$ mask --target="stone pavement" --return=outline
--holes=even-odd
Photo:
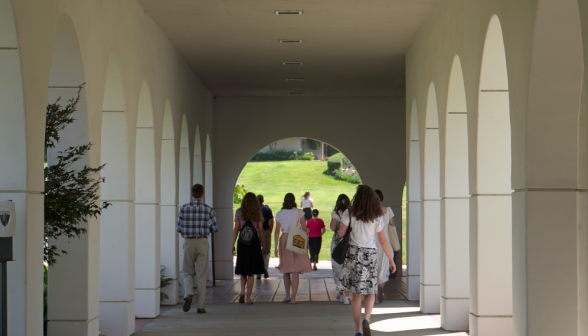
[[[250,306],[237,303],[240,287],[238,279],[227,281],[217,281],[216,287],[207,288],[206,314],[196,314],[196,300],[194,300],[191,312],[183,313],[181,305],[168,308],[157,318],[149,321],[137,330],[134,336],[159,336],[224,335],[228,336],[245,335],[287,336],[294,335],[354,335],[354,325],[351,313],[351,308],[336,301],[336,292],[331,274],[330,263],[321,261],[319,270],[302,276],[297,305],[281,303],[285,296],[283,283],[276,269],[271,270],[269,279],[256,280],[252,297],[255,304]],[[371,321],[373,335],[415,336],[430,335],[467,335],[467,333],[450,333],[440,329],[439,315],[424,315],[419,312],[418,302],[407,301],[405,296],[406,284],[404,276],[390,280],[385,289],[387,300],[382,304],[377,304],[374,309]]]

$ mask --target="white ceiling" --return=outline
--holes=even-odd
[[[404,67],[404,55],[415,36],[428,17],[437,0],[138,0],[146,11],[164,32],[214,96],[291,96],[291,92],[303,92],[303,96],[328,96],[377,97],[404,96],[405,88]],[[276,15],[275,10],[304,10],[304,15]],[[303,39],[302,44],[279,44],[278,39]],[[284,66],[283,61],[303,61],[303,66]],[[304,78],[304,82],[286,82],[285,78]]]

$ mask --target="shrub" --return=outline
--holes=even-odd
[[[162,289],[172,284],[173,280],[172,278],[167,277],[165,273],[166,269],[166,267],[162,265],[160,265],[160,289]],[[164,302],[162,301],[169,298],[169,296],[162,291],[160,291],[160,302]]]
[[[298,160],[314,160],[314,156],[311,152],[306,153],[291,151],[293,152],[280,150],[265,152],[259,152],[252,157],[251,161],[277,161]]]
[[[246,187],[245,186],[238,183],[235,185],[234,194],[234,204],[241,204],[243,198],[247,192],[248,192]]]
[[[359,177],[355,171],[353,171],[351,175],[346,174],[345,175],[344,170],[337,170],[335,173],[334,178],[338,180],[342,180],[351,183],[356,184],[360,184],[361,182],[360,178]]]
[[[346,169],[352,166],[351,165],[350,161],[343,155],[344,154],[338,153],[328,158],[327,165],[327,166],[329,173],[333,175],[338,171],[341,169]]]
[[[315,150],[319,148],[321,144],[321,142],[313,139],[306,139],[305,142],[307,147],[311,149],[311,150]]]

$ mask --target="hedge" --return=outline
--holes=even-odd
[[[311,153],[294,152],[279,150],[267,152],[259,152],[252,157],[251,161],[277,161],[298,160],[314,160],[314,155]]]
[[[342,154],[341,153],[337,153],[329,158],[327,162],[328,169],[329,173],[333,175],[334,174],[341,169],[345,169],[350,168],[351,164],[347,158]]]

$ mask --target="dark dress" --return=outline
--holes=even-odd
[[[265,274],[265,266],[261,246],[261,242],[258,235],[256,235],[253,240],[251,246],[237,242],[237,258],[235,270],[235,274],[239,275],[252,276],[258,274]],[[242,217],[240,208],[235,215],[235,221],[239,223],[242,227],[246,222]],[[257,223],[253,223],[257,229]]]

